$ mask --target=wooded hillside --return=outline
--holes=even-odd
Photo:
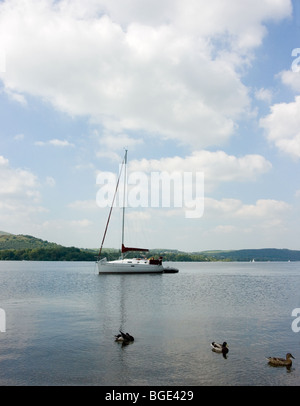
[[[57,261],[95,261],[98,253],[98,249],[89,249],[73,247],[67,247],[28,235],[15,235],[0,231],[0,260],[24,260]],[[162,256],[165,261],[172,261],[176,262],[189,261],[199,262],[208,261],[270,261],[300,261],[300,251],[285,249],[264,248],[262,249],[251,249],[222,251],[202,251],[191,253],[182,252],[177,250],[153,249],[146,256]],[[110,260],[117,259],[120,255],[120,251],[116,249],[104,249],[102,254]],[[129,253],[128,257],[138,255],[138,253]]]

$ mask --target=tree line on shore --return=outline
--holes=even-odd
[[[14,260],[21,261],[25,260],[30,261],[96,261],[98,253],[96,250],[81,249],[74,247],[62,247],[57,247],[52,248],[14,249],[8,249],[0,250],[0,260]],[[189,261],[211,261],[213,259],[201,254],[196,254],[192,255],[187,253],[165,252],[163,253],[156,250],[148,253],[147,257],[156,256],[163,256],[164,261],[172,261],[176,262]],[[101,257],[107,257],[108,260],[114,260],[120,258],[120,251],[116,250],[103,250]],[[136,253],[131,253],[126,257],[136,256]]]
[[[276,261],[300,261],[300,251],[263,249],[257,250],[243,250],[223,252],[210,252],[188,253],[177,251],[159,250],[155,249],[147,253],[146,258],[163,256],[163,262],[211,262],[220,261],[224,262],[239,261],[243,262]],[[98,256],[98,250],[94,249],[82,249],[74,247],[70,247],[56,246],[58,247],[44,248],[6,249],[0,249],[0,260],[21,261],[25,260],[30,261],[96,261]],[[120,258],[120,250],[114,249],[104,249],[101,254],[101,258],[105,257],[109,260],[115,260]],[[139,253],[133,252],[127,254],[127,258],[136,257]],[[145,253],[141,253],[141,257],[145,257]]]
[[[20,261],[24,260],[31,261],[96,261],[99,250],[63,246],[27,235],[14,235],[0,231],[0,260],[15,260]],[[250,249],[221,251],[223,250],[192,252],[184,252],[176,250],[164,249],[153,249],[147,252],[147,257],[163,257],[164,262],[184,262],[239,261],[249,262],[268,261],[300,261],[300,250],[265,248],[263,249]],[[114,260],[120,258],[120,250],[107,248],[102,250],[101,257],[107,257],[108,260]],[[139,255],[144,256],[145,253],[130,252],[126,256],[130,258]]]
[[[12,249],[0,250],[0,260],[15,260],[20,261],[24,260],[33,261],[95,261],[96,253],[92,251],[88,251],[73,247],[57,247],[55,248],[50,248],[18,249]]]

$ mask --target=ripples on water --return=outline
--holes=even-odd
[[[0,307],[6,311],[6,333],[0,332],[0,385],[171,385],[175,386],[190,385],[300,385],[300,333],[294,333],[291,328],[292,318],[291,313],[294,308],[300,308],[300,263],[174,263],[180,270],[179,274],[150,275],[98,275],[94,263],[42,262],[0,262]],[[265,356],[283,356],[290,351],[296,358],[291,369],[270,367],[267,363]],[[115,342],[113,338],[120,328],[135,335],[135,342],[125,347]],[[230,350],[227,359],[211,351],[210,341],[228,341]]]

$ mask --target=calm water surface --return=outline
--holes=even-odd
[[[172,264],[181,270],[178,274],[146,275],[98,275],[93,262],[28,262],[0,261],[0,307],[6,313],[6,332],[0,332],[0,385],[98,385],[123,386],[160,385],[169,386],[274,385],[291,386],[300,384],[300,334],[292,331],[292,310],[300,307],[300,262],[258,263],[182,263]],[[290,351],[296,358],[291,369],[270,367],[266,361],[265,356],[283,356]],[[227,341],[230,349],[227,359],[211,351],[210,341]],[[133,344],[123,346],[113,340],[119,329],[126,330],[136,338]]]

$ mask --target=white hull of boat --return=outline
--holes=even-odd
[[[97,262],[99,274],[133,274],[156,273],[164,273],[164,268],[162,264],[150,264],[149,260],[139,259],[133,258],[135,259],[124,259],[112,261],[108,261],[104,258]]]

